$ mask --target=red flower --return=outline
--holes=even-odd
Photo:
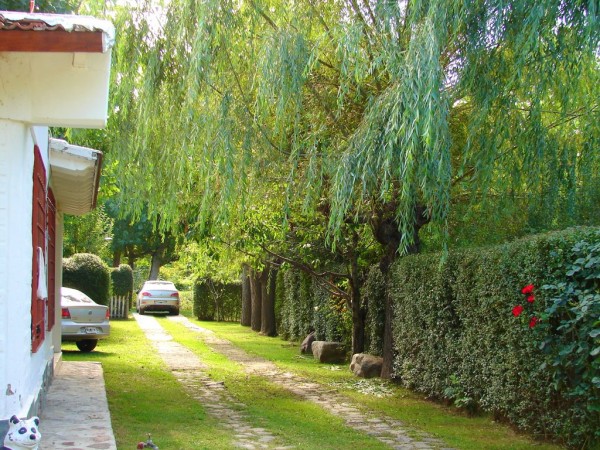
[[[539,319],[537,317],[533,316],[530,320],[529,324],[529,328],[534,328],[539,321]]]
[[[512,310],[512,314],[516,317],[517,317],[523,312],[524,308],[522,305],[516,305]]]
[[[526,297],[527,301],[527,302],[532,303],[534,302],[535,298],[536,297],[532,294]]]
[[[530,294],[532,293],[534,289],[534,285],[532,284],[530,284],[521,289],[522,294],[526,294],[524,295]]]

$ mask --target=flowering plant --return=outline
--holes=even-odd
[[[525,296],[526,305],[529,305],[529,309],[532,309],[532,306],[535,300],[535,296],[534,291],[535,287],[533,284],[529,284],[521,289],[521,293]],[[512,308],[512,313],[514,317],[518,317],[522,314],[525,309],[523,305],[519,304]],[[529,328],[534,328],[539,322],[539,318],[532,314],[529,321]]]

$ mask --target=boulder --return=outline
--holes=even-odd
[[[343,363],[346,359],[346,351],[343,343],[338,342],[318,341],[314,341],[312,344],[312,352],[315,359],[322,363]]]
[[[353,355],[350,367],[351,371],[357,376],[365,378],[380,377],[384,358],[363,353],[358,353]]]
[[[303,341],[301,345],[300,350],[302,354],[312,353],[312,349],[311,348],[312,344],[315,340],[315,332],[314,331],[310,333],[309,333]]]

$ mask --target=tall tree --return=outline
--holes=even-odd
[[[114,139],[109,155],[119,162],[116,173],[131,210],[138,215],[147,198],[153,200],[147,213],[165,229],[177,224],[182,205],[194,212],[199,227],[212,222],[214,232],[227,234],[232,224],[243,224],[247,214],[259,208],[270,190],[276,191],[285,232],[298,204],[302,214],[313,215],[321,208],[326,210],[329,243],[336,247],[352,236],[344,234],[348,223],[370,227],[382,250],[382,266],[385,270],[399,254],[420,251],[420,229],[434,227],[447,245],[449,233],[465,224],[453,211],[485,211],[496,218],[499,204],[509,204],[522,222],[547,230],[574,213],[580,222],[599,220],[589,207],[597,200],[600,174],[599,43],[600,32],[598,3],[575,0],[470,0],[423,1],[339,0],[330,2],[261,0],[175,0],[162,7],[147,1],[117,17],[120,32],[114,54],[115,85],[109,129]],[[143,176],[151,166],[152,177]]]

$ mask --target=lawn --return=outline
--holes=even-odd
[[[218,419],[206,414],[201,404],[188,396],[176,381],[133,320],[112,322],[111,337],[100,343],[95,351],[89,354],[79,353],[73,343],[63,343],[64,360],[88,360],[101,362],[103,366],[112,421],[118,448],[133,448],[150,433],[160,449],[224,449],[233,447],[230,432],[221,426]],[[262,336],[236,324],[197,322],[249,352],[273,361],[282,368],[336,389],[374,410],[398,419],[410,426],[441,438],[450,446],[462,449],[523,449],[527,448],[556,449],[560,447],[533,441],[504,425],[496,423],[487,416],[469,417],[455,409],[437,405],[391,383],[378,380],[357,380],[345,366],[319,364],[311,358],[300,355],[297,344]],[[174,339],[196,353],[208,367],[207,371],[215,381],[223,381],[231,394],[246,406],[247,420],[253,425],[267,429],[288,445],[303,449],[386,448],[382,443],[346,427],[340,418],[334,417],[317,406],[260,377],[246,376],[240,366],[208,348],[195,333],[165,318],[159,318],[159,322],[173,335]]]
[[[199,325],[211,330],[252,354],[271,360],[283,369],[291,371],[326,385],[335,387],[346,395],[375,410],[402,421],[408,425],[430,433],[440,438],[452,447],[463,449],[526,449],[534,447],[541,449],[557,449],[562,447],[548,443],[535,441],[504,424],[497,423],[489,415],[470,416],[458,409],[441,405],[427,400],[421,396],[387,381],[356,379],[346,366],[320,364],[310,357],[299,355],[299,343],[290,343],[280,339],[261,336],[248,328],[233,323],[201,322],[191,319]]]

